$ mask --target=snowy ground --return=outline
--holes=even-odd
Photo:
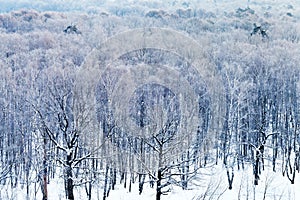
[[[287,178],[282,176],[279,172],[275,173],[268,170],[263,172],[258,186],[254,186],[253,183],[252,167],[248,167],[245,171],[236,171],[233,184],[233,189],[228,191],[228,185],[226,171],[220,167],[204,170],[198,175],[198,180],[195,180],[191,190],[183,190],[178,187],[173,187],[170,194],[162,197],[162,199],[175,200],[181,199],[192,200],[198,200],[209,199],[213,200],[218,199],[223,200],[256,199],[260,200],[264,199],[275,200],[296,200],[300,198],[300,193],[299,189],[300,181],[298,178],[295,184],[291,185]],[[134,191],[131,193],[119,186],[118,191],[112,191],[110,197],[107,199],[118,200],[136,200],[141,199],[146,200],[155,199],[155,191],[147,186],[142,195],[138,195],[138,185],[134,185]]]
[[[267,200],[296,200],[300,198],[300,179],[296,176],[295,184],[291,185],[288,179],[282,176],[280,172],[273,173],[270,166],[266,170],[262,172],[258,186],[254,186],[253,183],[252,167],[250,166],[246,167],[245,170],[237,171],[236,169],[233,184],[233,189],[229,190],[227,181],[226,170],[220,166],[211,166],[206,168],[201,169],[198,175],[189,186],[189,190],[183,190],[179,187],[175,186],[170,187],[171,191],[168,195],[161,196],[163,200],[202,200],[206,199],[215,200],[244,200],[248,199]],[[128,183],[125,189],[122,184],[118,184],[115,190],[110,192],[108,200],[151,200],[155,199],[155,189],[150,188],[149,184],[145,182],[144,191],[140,196],[138,193],[138,182],[132,185],[132,192],[128,192]],[[51,182],[48,187],[49,195],[49,200],[64,200],[64,188],[62,179],[56,179]],[[11,189],[7,190],[4,188],[10,186],[2,186],[0,192],[3,199],[17,199],[21,200],[26,199],[26,193],[25,186],[23,189],[19,188],[13,191]],[[75,199],[79,199],[83,200],[87,199],[84,187],[77,187],[75,190]],[[101,199],[103,190],[100,185],[98,190],[94,189],[93,192],[92,199],[96,200]],[[38,189],[36,199],[41,199],[40,189]],[[34,199],[34,194],[30,194],[30,199]]]

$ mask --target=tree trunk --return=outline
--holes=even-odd
[[[234,170],[232,166],[231,170],[231,177],[230,175],[230,171],[228,167],[227,168],[227,175],[229,186],[229,190],[232,190],[232,187],[234,175]]]
[[[85,188],[88,199],[89,200],[93,199],[91,198],[92,196],[92,182],[91,181],[85,184]]]
[[[156,196],[156,200],[160,200],[161,199],[162,189],[161,187],[163,175],[162,172],[162,164],[163,160],[162,162],[163,156],[163,147],[161,144],[159,148],[158,165],[157,181]]]
[[[158,170],[157,183],[156,196],[156,200],[160,200],[161,198],[161,193],[162,195],[161,188],[162,174],[161,169]]]
[[[66,183],[65,181],[66,187],[65,185],[66,190],[67,200],[74,200],[74,194],[73,190],[74,186],[73,181],[72,169],[71,165],[67,165],[66,168]]]
[[[47,200],[48,198],[47,183],[47,152],[46,148],[47,142],[45,135],[44,137],[44,141],[43,148],[44,152],[43,163],[43,193],[42,191],[43,195],[43,200]]]
[[[65,171],[65,184],[66,196],[67,200],[74,200],[74,193],[73,189],[74,187],[73,180],[72,163],[72,153],[69,153],[67,156]]]
[[[108,177],[109,166],[107,165],[106,164],[105,178],[104,182],[103,195],[103,200],[106,200],[107,195],[107,191]]]
[[[258,151],[256,151],[256,158],[254,166],[254,185],[258,185],[259,175],[259,156],[260,152]]]
[[[145,180],[145,174],[139,174],[139,195],[141,195],[143,191],[144,182]]]

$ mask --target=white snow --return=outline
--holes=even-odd
[[[163,195],[161,200],[201,200],[205,199],[234,200],[244,199],[271,200],[296,200],[300,198],[300,180],[298,176],[296,176],[295,184],[291,185],[287,177],[283,177],[280,171],[273,173],[270,166],[265,169],[260,176],[259,185],[255,186],[253,184],[252,166],[247,165],[244,170],[235,170],[235,174],[233,184],[233,189],[229,191],[225,167],[213,165],[206,168],[202,168],[193,182],[189,186],[189,190],[182,190],[182,187],[174,186],[170,187],[171,191],[168,195]],[[149,183],[145,183],[143,192],[140,196],[138,193],[138,180],[132,186],[132,192],[128,191],[129,182],[127,182],[127,188],[123,188],[123,184],[117,184],[115,190],[111,190],[107,200],[151,200],[155,199],[155,186],[151,189]],[[65,200],[63,179],[58,177],[51,181],[48,187],[49,200]],[[5,186],[1,185],[0,192],[2,198],[9,199],[16,199],[21,200],[26,199],[26,188],[19,187],[13,190],[10,189],[10,186]],[[84,187],[76,187],[74,191],[75,195],[75,199],[79,199],[83,200],[87,199]],[[103,189],[101,184],[97,189],[94,187],[92,198],[94,200],[102,199]],[[41,194],[39,189],[36,198],[41,200]],[[34,195],[32,193],[29,199],[34,199]]]

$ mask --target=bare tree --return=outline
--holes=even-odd
[[[45,78],[46,82],[41,102],[38,106],[33,105],[38,117],[40,124],[40,131],[44,134],[46,134],[50,141],[56,149],[54,153],[58,163],[60,163],[64,168],[64,174],[66,197],[68,199],[74,199],[74,194],[73,190],[75,185],[74,169],[80,166],[80,163],[95,154],[101,147],[101,143],[99,145],[91,142],[96,139],[98,132],[93,125],[89,126],[95,119],[93,113],[94,105],[87,101],[91,98],[91,88],[83,87],[81,82],[75,82],[75,78],[76,72],[72,74],[69,70],[68,74],[61,72],[60,74],[51,76],[53,74],[49,73]],[[84,146],[90,144],[90,147]]]

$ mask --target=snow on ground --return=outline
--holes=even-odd
[[[189,190],[183,190],[177,186],[170,187],[171,191],[168,195],[163,195],[161,200],[202,200],[206,199],[215,200],[247,200],[245,199],[254,200],[252,199],[261,200],[296,200],[300,199],[300,181],[299,174],[296,174],[295,184],[291,185],[287,177],[283,177],[280,171],[273,173],[271,166],[268,167],[262,172],[258,186],[253,186],[253,179],[252,166],[247,165],[244,170],[238,171],[236,168],[233,184],[233,189],[229,191],[228,186],[227,177],[225,168],[219,165],[211,165],[206,168],[202,168],[199,172],[197,176],[189,186]],[[111,191],[107,200],[151,200],[155,199],[155,189],[149,187],[149,183],[145,183],[143,192],[140,196],[138,193],[138,182],[132,185],[132,192],[128,192],[128,182],[125,189],[122,184],[117,184],[115,190]],[[11,189],[9,184],[0,186],[0,199],[10,200],[26,200],[26,187],[19,187],[13,190]],[[58,177],[56,179],[52,180],[48,186],[49,200],[65,200],[63,179]],[[84,187],[77,187],[74,191],[75,195],[75,199],[86,200],[87,198]],[[103,185],[99,185],[98,189],[93,189],[92,199],[97,200],[102,199],[103,189]],[[39,186],[37,184],[37,192],[36,199],[42,199]],[[29,199],[35,199],[32,192]]]
[[[296,177],[296,181],[294,185],[291,185],[288,179],[279,172],[275,173],[269,168],[265,171],[263,171],[258,186],[254,186],[253,183],[252,167],[248,166],[244,171],[235,171],[233,186],[232,190],[228,190],[228,183],[225,169],[219,166],[215,166],[206,169],[202,169],[197,178],[199,180],[194,180],[193,185],[190,185],[192,189],[188,190],[183,190],[179,187],[171,187],[171,193],[162,197],[162,200],[166,199],[167,200],[198,200],[209,199],[213,200],[217,199],[224,200],[233,200],[256,199],[260,200],[264,199],[268,200],[296,200],[300,198],[300,190],[298,189],[300,185],[300,179]],[[150,188],[148,184],[146,186],[142,195],[138,195],[138,185],[134,184],[132,193],[129,193],[127,189],[122,188],[122,186],[118,186],[117,191],[112,191],[108,199],[111,200],[151,200],[155,199],[155,190]]]
[[[201,169],[198,174],[190,185],[188,190],[184,190],[177,186],[170,186],[171,192],[162,196],[162,200],[203,200],[207,199],[214,200],[244,200],[248,199],[267,200],[295,200],[300,199],[300,179],[296,173],[295,185],[291,185],[287,177],[283,177],[280,171],[274,173],[270,166],[265,169],[260,176],[259,186],[253,186],[253,179],[252,166],[247,165],[244,170],[235,170],[233,185],[233,189],[229,191],[228,186],[227,177],[225,168],[219,165],[212,165]],[[111,191],[107,200],[151,200],[155,199],[155,188],[150,188],[150,183],[145,183],[143,192],[140,196],[138,193],[138,184],[137,182],[132,185],[132,192],[128,192],[129,183],[127,183],[127,188],[124,188],[123,184],[117,184],[115,190]],[[49,200],[65,200],[63,179],[58,177],[50,182],[48,186],[49,196]],[[26,188],[19,188],[12,191],[11,189],[7,190],[8,186],[0,186],[0,193],[3,199],[11,199],[26,200]],[[75,195],[75,199],[85,200],[87,198],[84,187],[77,187],[74,191]],[[97,191],[94,187],[92,198],[94,200],[102,199],[103,189],[103,185],[100,185]],[[40,188],[37,192],[36,199],[41,199]],[[32,193],[29,199],[34,199],[34,195]]]

